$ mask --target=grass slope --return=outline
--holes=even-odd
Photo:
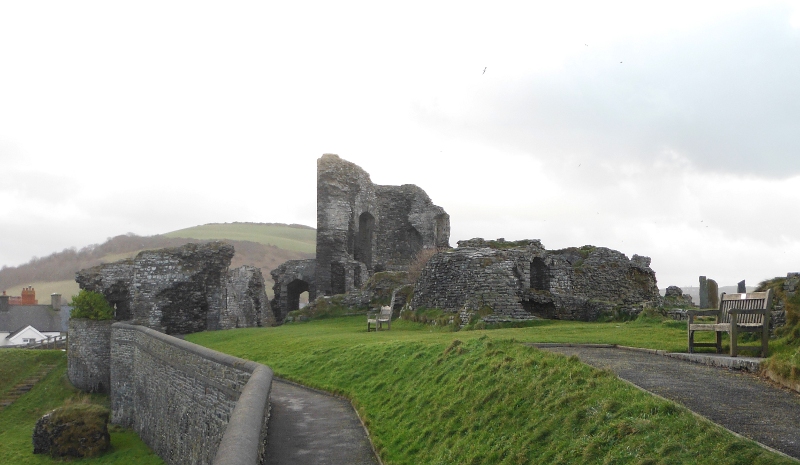
[[[256,242],[266,245],[273,245],[279,248],[304,253],[315,253],[316,241],[316,230],[307,226],[264,223],[214,223],[178,230],[163,235],[167,237],[173,237],[190,238],[203,240],[218,239],[224,239]]]
[[[406,321],[394,321],[391,332],[365,333],[363,316],[319,320],[273,328],[257,328],[190,334],[187,339],[208,347],[271,366],[277,375],[351,398],[368,427],[377,450],[386,464],[577,464],[590,463],[685,464],[792,463],[695,416],[682,407],[640,391],[608,372],[591,368],[577,360],[523,346],[522,341],[606,342],[672,349],[685,346],[685,325],[655,322],[605,323],[544,322],[529,328],[452,332]]]
[[[0,411],[0,463],[19,465],[60,463],[46,455],[33,455],[32,434],[35,423],[45,413],[71,400],[88,398],[90,402],[108,406],[108,397],[98,395],[87,396],[74,389],[66,379],[66,353],[59,351],[48,351],[13,349],[0,350],[0,387],[8,384],[5,373],[14,373],[15,378],[24,377],[36,371],[36,367],[43,363],[53,363],[57,366],[30,391],[18,399],[14,404]],[[143,443],[135,432],[114,426],[110,426],[112,448],[110,452],[93,459],[72,460],[68,463],[81,464],[129,464],[154,465],[163,464],[162,460]]]
[[[32,377],[42,368],[46,365],[53,365],[59,363],[63,358],[63,353],[59,351],[37,350],[3,349],[0,353],[0,384],[0,397],[16,385],[28,378]]]

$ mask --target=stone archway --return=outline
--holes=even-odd
[[[316,287],[315,274],[316,262],[314,259],[288,261],[271,271],[274,284],[273,288],[274,297],[270,303],[276,324],[281,324],[289,311],[299,310],[300,298],[301,294],[308,292],[308,301],[313,301],[316,297]]]
[[[287,284],[286,307],[286,312],[297,310],[299,309],[300,296],[303,292],[307,292],[311,289],[309,283],[300,279],[295,279]]]

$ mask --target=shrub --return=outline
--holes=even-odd
[[[102,294],[96,292],[85,290],[81,290],[78,295],[73,296],[71,304],[72,308],[70,318],[84,318],[94,320],[109,320],[114,318],[114,309],[111,307]]]
[[[439,253],[439,249],[435,248],[429,248],[418,251],[414,258],[409,265],[407,275],[407,284],[415,284],[421,274],[423,269],[428,262],[435,254]]]
[[[796,293],[791,297],[787,296],[783,286],[786,280],[786,277],[777,277],[773,279],[762,281],[757,287],[756,292],[763,292],[769,289],[773,289],[773,310],[777,304],[782,303],[786,314],[786,325],[776,329],[775,334],[781,337],[787,337],[787,342],[791,344],[796,344],[800,343],[800,292]]]

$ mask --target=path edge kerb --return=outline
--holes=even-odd
[[[639,390],[655,397],[663,401],[679,405],[696,417],[721,428],[735,436],[746,441],[750,441],[771,452],[796,462],[800,464],[800,460],[787,454],[754,440],[746,437],[719,424],[714,422],[708,418],[674,401],[647,390],[621,377],[617,376],[618,379]],[[523,345],[535,348],[544,349],[551,347],[567,347],[590,348],[610,348],[648,353],[656,355],[669,356],[673,353],[661,350],[621,346],[614,344],[589,344],[567,343],[523,343]],[[682,360],[697,363],[692,360],[673,357]]]
[[[709,354],[696,353],[692,354],[676,352],[670,352],[663,350],[634,347],[612,344],[568,343],[523,343],[523,345],[540,348],[555,347],[603,348],[612,348],[646,353],[664,356],[694,363],[702,364],[715,367],[747,371],[753,373],[760,373],[762,370],[763,359],[755,360],[753,358],[745,357],[713,356]]]
[[[366,435],[368,441],[375,457],[379,464],[380,465],[384,465],[382,460],[376,449],[371,437],[368,429],[357,409],[355,407],[352,400],[346,396],[329,392],[324,390],[304,385],[281,377],[275,376],[274,379],[281,382],[309,390],[320,394],[338,398],[345,400],[349,403],[360,423]]]

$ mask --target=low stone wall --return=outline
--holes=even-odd
[[[115,322],[111,330],[111,392],[112,422],[131,428],[168,464],[256,464],[263,462],[272,374],[268,367],[211,350],[144,327]]]
[[[69,319],[68,358],[68,377],[73,386],[86,392],[93,392],[108,393],[110,385],[110,364],[111,354],[110,345],[112,320],[100,321],[85,319],[74,319]]]

